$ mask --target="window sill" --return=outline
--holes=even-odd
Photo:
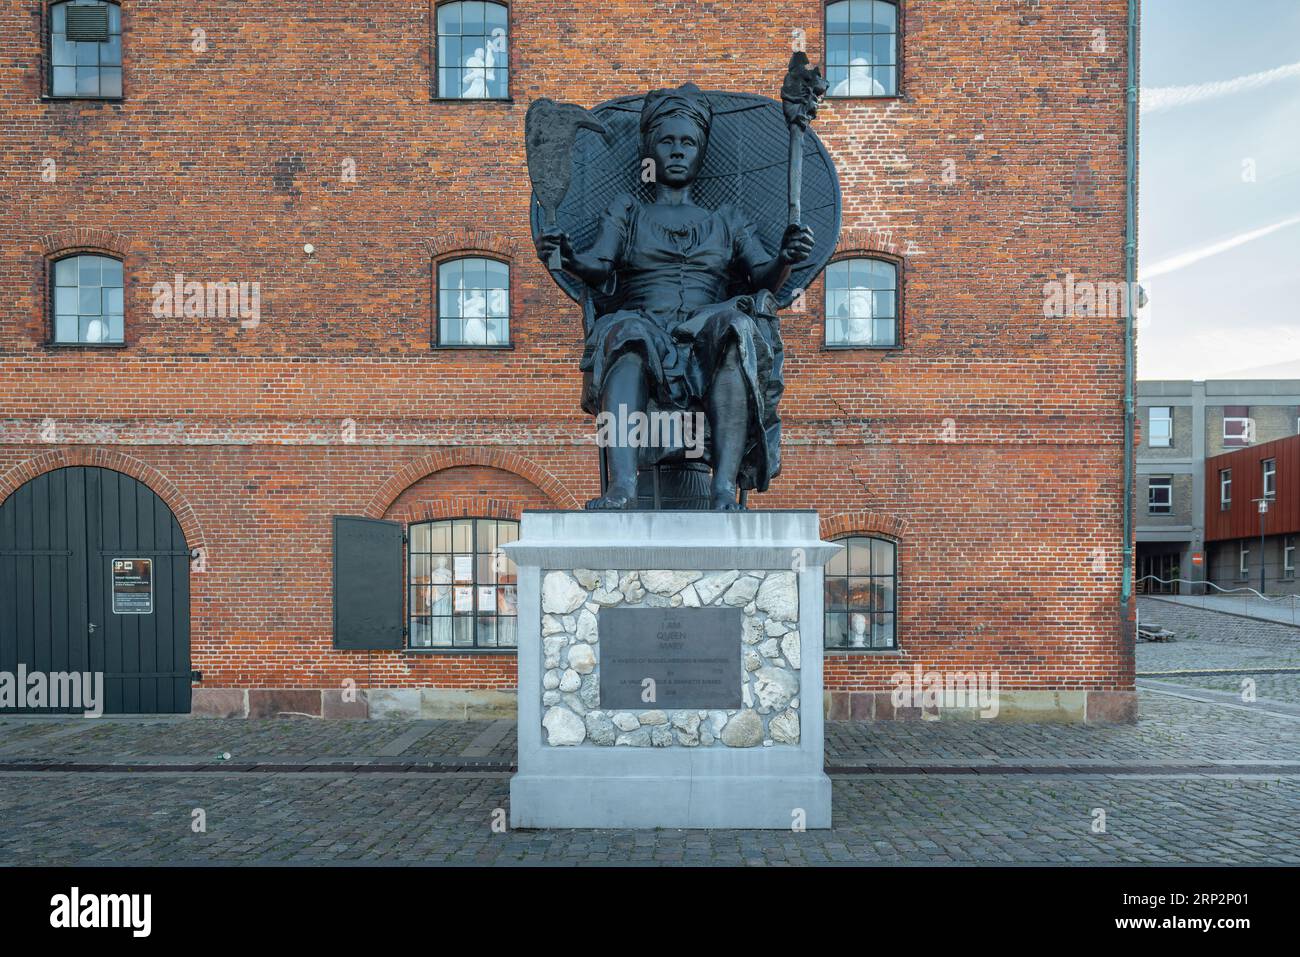
[[[859,101],[882,101],[901,100],[904,98],[902,92],[896,92],[892,94],[862,94],[832,95],[828,93],[823,99],[828,102]]]
[[[47,94],[42,94],[40,98],[40,102],[49,103],[76,102],[85,102],[120,103],[124,102],[124,96],[91,96],[87,95],[67,96],[58,96]]]
[[[836,646],[824,648],[824,655],[839,654],[849,655],[868,654],[879,656],[887,656],[906,657],[906,652],[900,648],[860,648]]]
[[[431,96],[429,101],[433,103],[480,104],[501,104],[510,105],[514,103],[513,97],[492,97],[488,98],[480,97],[451,97]]]
[[[497,352],[509,352],[515,350],[515,343],[511,342],[506,344],[496,345],[462,344],[442,344],[434,342],[431,346],[432,351],[474,351]]]
[[[823,343],[821,347],[821,351],[832,352],[869,351],[878,352],[902,352],[902,346],[897,344],[887,345],[871,345],[867,344],[853,345],[836,345]]]
[[[66,349],[111,350],[128,348],[126,342],[103,343],[46,341],[42,343],[44,348],[61,350]]]
[[[457,648],[453,647],[417,648],[407,647],[401,650],[404,655],[421,656],[436,655],[517,655],[517,648],[471,648],[467,647]]]

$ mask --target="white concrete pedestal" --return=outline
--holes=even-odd
[[[569,512],[524,512],[519,540],[504,547],[518,568],[518,772],[511,781],[511,825],[526,828],[828,828],[831,823],[831,786],[823,768],[823,567],[840,546],[820,541],[818,515],[812,511],[680,512]],[[746,700],[743,708],[708,710],[694,733],[689,729],[700,713],[664,708],[663,723],[650,703],[634,717],[658,722],[627,733],[608,730],[611,717],[631,725],[628,712],[605,708],[597,698],[601,644],[583,614],[594,615],[598,633],[601,612],[613,602],[622,607],[720,605],[742,608],[746,640],[739,649],[751,667],[740,669]],[[681,572],[700,576],[698,594],[694,584],[671,595],[631,585],[614,598],[604,586],[633,572]],[[543,581],[569,585],[558,573],[602,584],[571,595],[572,612],[547,616],[543,609]],[[747,747],[723,742],[754,739],[716,732],[741,713],[751,732],[757,720],[763,740]],[[797,593],[797,623],[775,611],[773,595]],[[706,601],[715,582],[727,580],[734,570],[739,585]],[[567,695],[543,684],[547,673],[566,676]],[[582,675],[565,666],[583,635],[589,643],[571,656]],[[755,580],[771,583],[754,598],[746,598]],[[543,727],[543,716],[562,711],[552,731]],[[597,682],[572,691],[575,677]],[[646,583],[662,583],[668,575],[649,575]]]

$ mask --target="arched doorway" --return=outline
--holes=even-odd
[[[42,474],[16,489],[0,506],[0,673],[47,676],[45,700],[8,702],[0,712],[83,712],[83,706],[65,707],[54,692],[60,674],[102,675],[102,712],[124,714],[189,713],[191,695],[189,553],[180,525],[166,503],[142,482],[104,467],[65,467]]]

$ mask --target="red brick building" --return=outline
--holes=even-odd
[[[433,615],[468,599],[474,648],[446,648],[462,626],[422,617],[400,651],[340,651],[332,645],[331,517],[346,515],[418,523],[457,518],[515,520],[525,508],[575,508],[598,491],[592,421],[579,411],[581,318],[532,253],[522,128],[529,101],[544,95],[588,105],[676,83],[775,96],[793,42],[827,65],[833,90],[814,127],[837,164],[844,205],[837,262],[866,261],[871,280],[841,267],[832,304],[821,278],[785,319],[784,471],[750,507],[819,509],[826,538],[876,538],[875,565],[842,569],[826,673],[831,717],[891,717],[891,674],[901,671],[997,671],[1004,713],[1102,720],[1132,716],[1133,662],[1121,599],[1125,361],[1123,320],[1085,315],[1045,319],[1045,284],[1065,278],[1124,279],[1127,20],[1126,0],[958,3],[941,0],[687,4],[640,1],[468,4],[201,0],[179,7],[124,0],[95,15],[36,0],[17,0],[0,12],[0,122],[4,144],[0,332],[0,626],[10,636],[0,664],[95,661],[101,640],[125,710],[186,710],[183,672],[195,670],[195,711],[364,713],[341,689],[425,689],[424,714],[507,710],[516,675],[506,633],[508,572],[454,560],[510,526],[424,527],[407,612]],[[106,608],[118,586],[99,565],[133,550],[156,552],[155,613],[172,597],[168,660]],[[165,504],[180,532],[142,524],[152,498],[103,472],[128,475]],[[415,697],[369,695],[374,714],[408,711]],[[110,485],[121,505],[117,532],[100,523]]]

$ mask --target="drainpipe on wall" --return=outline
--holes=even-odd
[[[1138,54],[1139,0],[1128,0],[1127,46],[1128,50],[1127,77],[1126,162],[1125,288],[1128,294],[1125,312],[1125,354],[1124,363],[1125,385],[1124,408],[1123,490],[1123,559],[1121,613],[1126,615],[1133,592],[1133,568],[1134,562],[1133,523],[1135,404],[1135,340],[1134,313],[1140,293],[1136,293],[1137,267],[1137,149],[1138,117]]]

